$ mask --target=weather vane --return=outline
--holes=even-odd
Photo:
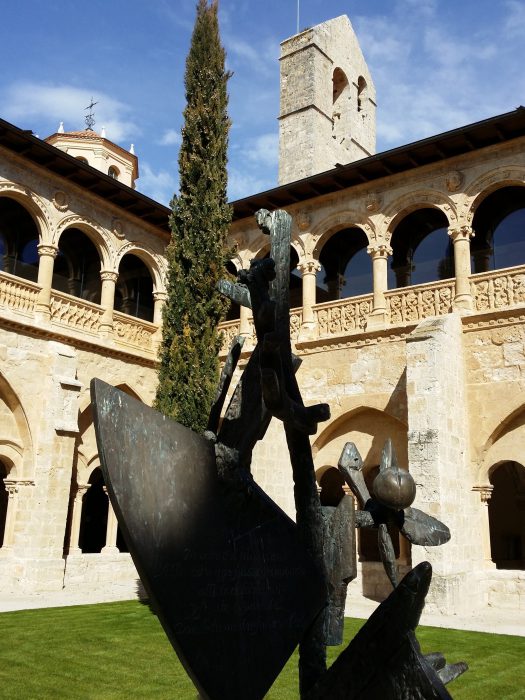
[[[93,112],[93,107],[99,102],[94,102],[92,96],[91,103],[84,109],[89,111],[85,117],[85,121],[87,130],[92,130],[95,123],[95,120]]]

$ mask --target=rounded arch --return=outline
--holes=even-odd
[[[17,430],[17,439],[13,439],[14,435],[2,435],[2,420],[0,424],[0,451],[11,463],[13,471],[12,477],[30,479],[34,477],[34,454],[32,437],[26,412],[17,394],[4,376],[0,372],[0,404],[3,403],[12,416]]]
[[[321,220],[313,227],[311,232],[312,236],[315,241],[315,245],[313,250],[314,258],[318,261],[320,252],[326,243],[334,234],[343,229],[361,229],[366,236],[369,244],[374,241],[375,227],[370,220],[363,221],[361,217],[355,211],[349,210],[345,210],[327,216]]]
[[[317,275],[317,301],[328,301],[367,294],[373,292],[372,262],[368,252],[369,240],[364,230],[358,227],[340,229],[333,232],[319,251],[318,260],[321,268]]]
[[[39,233],[39,243],[47,244],[52,242],[54,228],[49,213],[43,200],[30,189],[12,181],[8,181],[0,183],[0,197],[9,197],[15,200],[26,209],[32,218]]]
[[[362,404],[342,414],[328,425],[315,440],[312,446],[315,465],[336,465],[345,443],[349,441],[355,443],[363,459],[364,469],[374,466],[379,463],[382,449],[387,438],[391,438],[401,467],[408,464],[408,452],[407,425],[384,410]]]
[[[101,269],[113,269],[111,266],[111,247],[108,234],[99,226],[95,223],[85,218],[75,215],[69,215],[60,220],[57,226],[57,232],[52,244],[59,246],[60,240],[65,231],[72,228],[80,230],[93,244],[97,250],[101,263]]]
[[[466,199],[464,216],[467,224],[472,225],[473,219],[476,211],[480,204],[491,194],[497,190],[509,186],[525,186],[525,166],[500,166],[476,178],[465,190]]]
[[[120,247],[116,253],[113,265],[111,269],[118,271],[121,261],[125,256],[130,254],[134,255],[142,261],[148,270],[152,279],[154,291],[165,291],[164,276],[161,264],[160,265],[159,257],[152,249],[137,241],[129,241]]]
[[[476,234],[471,243],[471,250],[474,272],[486,272],[490,270],[516,266],[525,263],[525,184],[510,184],[506,183],[501,186],[488,188],[492,191],[483,193],[483,199],[478,201],[472,220],[472,228]]]
[[[450,220],[442,207],[424,203],[418,207],[413,203],[397,214],[389,229],[389,238],[393,253],[389,271],[389,288],[399,288],[454,277],[454,252],[453,243],[448,234]]]
[[[513,410],[508,411],[506,415],[499,414],[494,418],[492,430],[485,442],[481,452],[481,459],[477,473],[477,483],[482,484],[488,483],[491,471],[496,465],[505,461],[512,461],[519,462],[523,460],[523,446],[525,442],[525,405],[522,399],[516,399],[516,404]]]
[[[448,221],[448,226],[451,227],[458,225],[458,220],[457,209],[453,200],[443,192],[431,190],[415,190],[417,191],[405,194],[391,202],[384,210],[384,218],[386,242],[389,242],[393,233],[399,224],[406,216],[414,211],[421,209],[437,209],[441,211]]]

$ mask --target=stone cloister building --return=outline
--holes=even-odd
[[[453,539],[441,548],[412,547],[394,532],[401,569],[427,558],[435,569],[428,606],[460,613],[488,604],[519,610],[525,608],[525,379],[525,112],[524,108],[376,155],[374,85],[346,16],[317,26],[283,42],[281,64],[280,187],[235,202],[231,238],[236,251],[232,267],[247,268],[251,259],[268,254],[268,241],[258,230],[253,215],[259,208],[285,208],[293,217],[291,286],[293,349],[303,360],[297,376],[306,403],[329,402],[332,416],[312,439],[322,503],[329,505],[348,497],[334,468],[346,440],[355,441],[363,457],[367,479],[372,482],[386,437],[392,438],[400,463],[410,469],[419,488],[415,505],[449,524]],[[0,550],[0,584],[9,593],[75,588],[87,591],[103,588],[110,595],[127,596],[136,589],[136,576],[107,500],[98,465],[88,394],[89,379],[96,375],[149,403],[153,400],[165,265],[163,254],[168,239],[167,210],[114,178],[62,151],[75,139],[93,138],[93,134],[56,134],[61,150],[0,121],[0,226],[3,266],[0,276],[0,462],[2,473],[3,544]],[[273,421],[266,438],[255,450],[253,469],[256,480],[285,511],[293,516],[293,489],[283,430]],[[389,590],[372,533],[359,536],[359,577],[350,585],[350,603],[363,595],[377,600]],[[236,333],[246,337],[241,367],[254,346],[253,327],[248,310],[232,308],[225,324],[225,348]]]

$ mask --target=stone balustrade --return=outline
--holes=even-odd
[[[34,325],[41,329],[45,328],[48,333],[79,339],[145,357],[153,361],[156,357],[159,335],[159,325],[118,312],[113,312],[113,319],[109,331],[102,323],[105,310],[102,306],[55,290],[51,290],[49,309],[49,318],[43,317],[38,308],[38,299],[42,289],[41,285],[22,279],[0,271],[0,314],[13,322],[18,322],[25,325]]]
[[[372,314],[374,296],[370,294],[313,305],[313,325],[303,324],[303,308],[292,309],[290,313],[291,336],[293,341],[322,339],[362,333],[371,329],[368,325]],[[452,310],[455,300],[455,278],[446,280],[394,289],[385,292],[386,312],[385,328],[414,324],[426,318],[446,315]],[[525,303],[525,265],[516,267],[471,275],[469,281],[473,304],[472,313],[481,313],[508,308]],[[233,337],[239,333],[240,323],[237,319],[220,325],[225,335],[222,352],[227,351]],[[250,318],[251,335],[247,336],[245,348],[250,349],[253,345],[253,323]]]

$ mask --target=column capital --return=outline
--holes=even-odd
[[[39,256],[46,256],[56,258],[58,251],[58,246],[50,244],[46,244],[42,243],[37,246]]]
[[[475,486],[471,489],[475,492],[479,492],[481,503],[487,506],[489,505],[493,490],[494,486],[490,484],[481,485]]]
[[[104,281],[110,281],[116,283],[116,282],[118,278],[118,272],[117,272],[110,270],[101,270],[100,275],[101,280]]]
[[[392,255],[393,251],[390,245],[386,243],[375,243],[367,247],[367,252],[373,259],[380,258],[387,258]]]
[[[9,497],[10,498],[14,497],[15,494],[18,493],[18,485],[19,487],[18,481],[14,480],[7,479],[3,479],[4,484]]]
[[[471,240],[475,235],[475,234],[471,226],[467,225],[455,227],[450,227],[448,230],[448,234],[452,239],[454,243],[457,240]]]
[[[91,486],[90,484],[77,484],[77,490],[75,494],[75,500],[82,500],[84,496]]]
[[[153,291],[153,293],[152,293],[154,301],[164,302],[167,300],[168,294],[166,291],[162,291],[158,290],[160,291]]]
[[[297,265],[297,269],[299,269],[303,275],[306,274],[315,274],[321,270],[321,264],[316,260],[308,260],[306,261],[302,261]]]

